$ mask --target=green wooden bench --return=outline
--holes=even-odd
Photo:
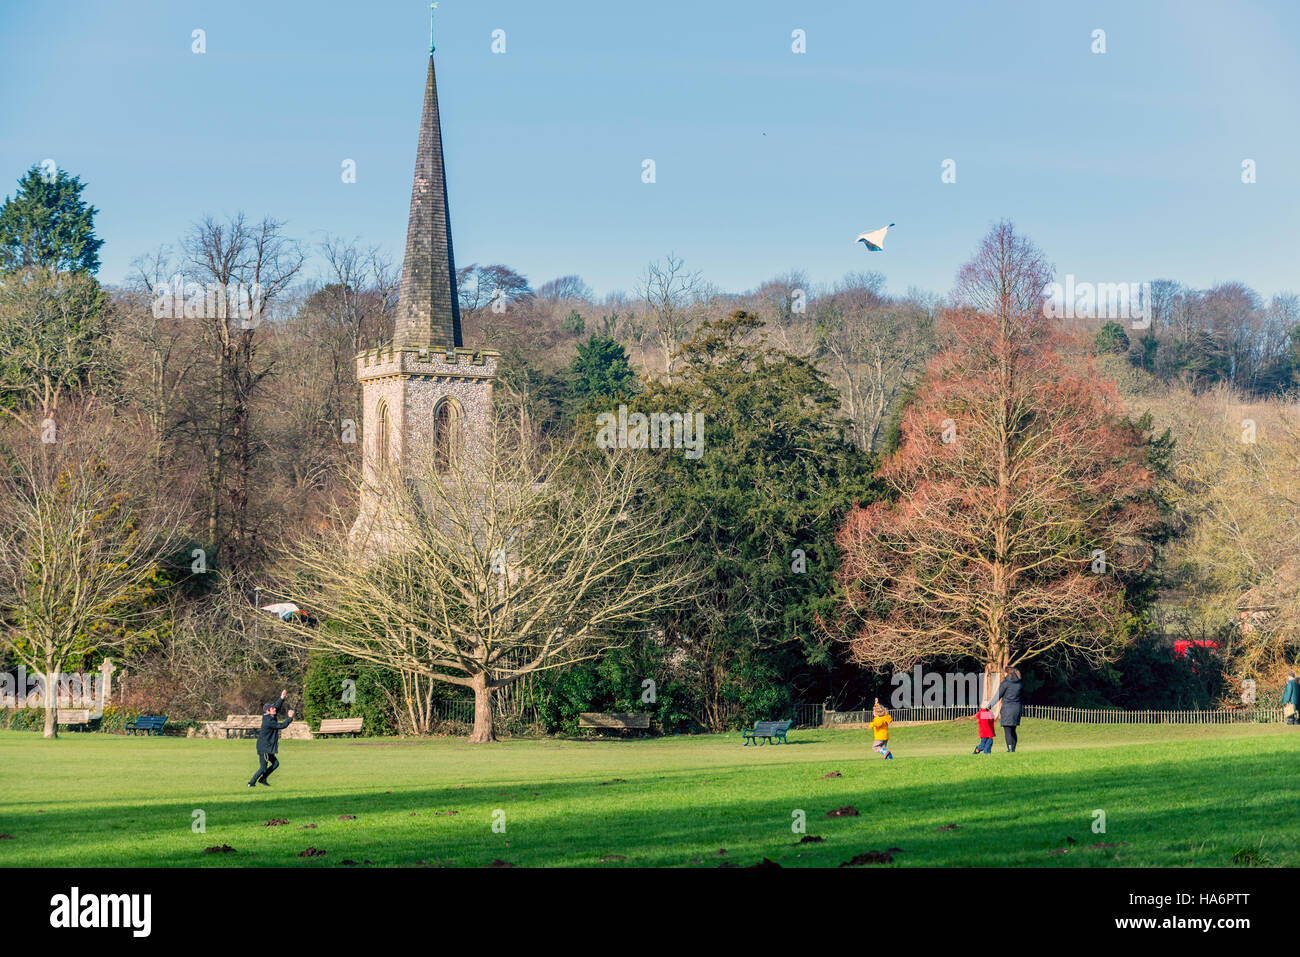
[[[747,747],[751,742],[756,744],[761,741],[765,743],[788,743],[786,735],[793,722],[789,720],[785,721],[757,721],[752,729],[746,729],[743,733],[744,743]]]
[[[163,735],[167,716],[139,716],[133,721],[126,723],[125,728],[128,734],[142,733],[146,735]]]

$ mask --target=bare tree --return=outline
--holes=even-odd
[[[929,656],[975,657],[986,666],[986,688],[995,674],[1054,649],[1067,648],[1093,662],[1111,661],[1126,641],[1124,576],[1141,574],[1153,561],[1152,537],[1159,524],[1146,437],[1123,421],[1114,385],[1060,358],[1058,333],[1039,306],[1051,271],[1037,248],[1002,222],[992,229],[957,281],[960,307],[949,316],[956,344],[932,360],[918,398],[903,416],[901,445],[879,470],[890,497],[853,511],[840,533],[841,570],[855,658],[864,664],[906,666]]]
[[[290,638],[391,668],[409,678],[419,676],[472,689],[476,701],[472,742],[493,741],[493,694],[527,675],[594,657],[679,598],[689,578],[667,564],[682,530],[644,500],[650,461],[634,450],[601,454],[571,446],[545,450],[530,435],[507,436],[500,429],[448,469],[435,456],[417,457],[381,472],[366,533],[349,536],[343,517],[325,533],[293,542],[286,551],[287,592],[327,624],[317,629],[285,626]]]
[[[400,276],[378,246],[362,248],[357,240],[349,241],[327,236],[319,247],[328,267],[328,273],[318,295],[327,322],[342,346],[345,341],[349,375],[355,376],[355,369],[350,360],[358,353],[379,343],[389,330],[392,313],[396,305]]]
[[[841,394],[844,411],[852,424],[855,443],[867,452],[876,451],[883,436],[884,428],[904,391],[921,373],[924,362],[935,349],[934,302],[918,296],[902,300],[890,300],[879,294],[878,274],[851,276],[832,292],[815,300],[816,354]]]
[[[304,256],[297,243],[284,235],[282,223],[268,217],[251,224],[241,213],[222,223],[208,216],[194,227],[184,246],[188,268],[207,293],[200,317],[212,358],[212,393],[192,409],[187,421],[205,451],[207,488],[207,539],[237,566],[248,559],[252,551],[249,497],[257,450],[251,417],[254,397],[271,370],[258,356],[259,333],[269,312],[302,267]],[[241,315],[230,295],[219,295],[222,290],[242,289],[252,307]]]
[[[49,418],[57,409],[60,399],[72,391],[104,377],[110,371],[108,342],[112,316],[109,300],[93,277],[84,272],[58,273],[36,265],[0,276],[0,409],[33,431],[36,423]]]
[[[663,371],[667,380],[671,381],[679,348],[707,304],[710,292],[700,272],[687,271],[684,260],[670,253],[663,261],[650,263],[640,282],[638,293],[648,306],[655,339],[663,355]]]
[[[155,495],[151,465],[139,435],[126,423],[105,412],[81,408],[61,412],[56,433],[34,434],[16,427],[0,438],[8,468],[0,472],[0,638],[29,669],[45,676],[45,737],[56,737],[56,687],[66,663],[98,651],[126,646],[160,609],[158,566],[181,540],[183,506],[176,498]]]
[[[569,274],[549,281],[539,286],[536,292],[537,298],[554,302],[562,302],[568,300],[590,301],[592,297],[592,290],[577,274]]]
[[[457,270],[457,290],[463,330],[469,340],[480,341],[489,346],[497,345],[513,324],[516,317],[511,315],[534,298],[534,294],[526,278],[509,267],[499,264],[483,266],[472,264]]]
[[[185,391],[206,360],[200,337],[194,336],[194,322],[172,308],[167,315],[155,307],[157,290],[169,289],[174,271],[169,248],[164,246],[132,262],[133,275],[128,287],[116,296],[116,306],[120,316],[114,339],[114,348],[121,367],[117,404],[138,410],[150,429],[150,456],[160,481],[172,451]]]

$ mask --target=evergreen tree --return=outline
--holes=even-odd
[[[701,724],[715,731],[760,719],[790,717],[795,699],[821,700],[830,693],[835,670],[841,663],[816,622],[834,608],[835,529],[853,505],[869,500],[871,480],[868,460],[848,439],[836,389],[805,359],[770,346],[761,334],[762,322],[740,310],[724,320],[707,323],[682,347],[671,384],[658,380],[628,405],[638,411],[703,414],[704,446],[696,460],[675,449],[657,450],[661,478],[656,505],[665,516],[680,516],[695,532],[682,549],[681,564],[706,570],[688,605],[665,623],[665,632],[681,644],[681,674],[668,676],[690,689]]]
[[[637,374],[630,366],[624,347],[614,339],[603,336],[594,336],[577,345],[577,353],[565,372],[564,377],[568,386],[566,399],[572,411],[577,412],[606,400],[628,400],[636,393],[638,384]]]
[[[1129,350],[1130,340],[1122,325],[1116,321],[1112,320],[1105,323],[1098,332],[1094,340],[1096,349],[1100,354],[1124,354]]]
[[[27,267],[42,267],[56,273],[82,271],[95,274],[100,266],[99,250],[103,242],[94,235],[94,217],[97,210],[82,200],[84,185],[79,178],[60,170],[52,177],[38,166],[34,166],[20,178],[16,195],[0,205],[0,271],[7,272]]]

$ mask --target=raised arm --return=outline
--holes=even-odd
[[[293,710],[289,708],[285,720],[281,723],[276,723],[276,728],[279,730],[286,728],[292,723],[294,717]]]

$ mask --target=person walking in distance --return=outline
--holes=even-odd
[[[988,704],[992,708],[1001,703],[999,714],[999,722],[1003,728],[1007,753],[1015,752],[1018,741],[1018,726],[1020,722],[1022,708],[1021,701],[1022,682],[1019,670],[1011,666],[1004,676],[995,695]]]
[[[264,710],[257,740],[257,751],[259,759],[259,768],[247,786],[253,788],[259,783],[269,786],[268,778],[279,766],[277,754],[280,732],[292,723],[294,713],[293,709],[288,709],[286,719],[282,722],[277,721],[278,711],[283,708],[287,695],[287,690],[282,690],[279,700],[267,705]]]

